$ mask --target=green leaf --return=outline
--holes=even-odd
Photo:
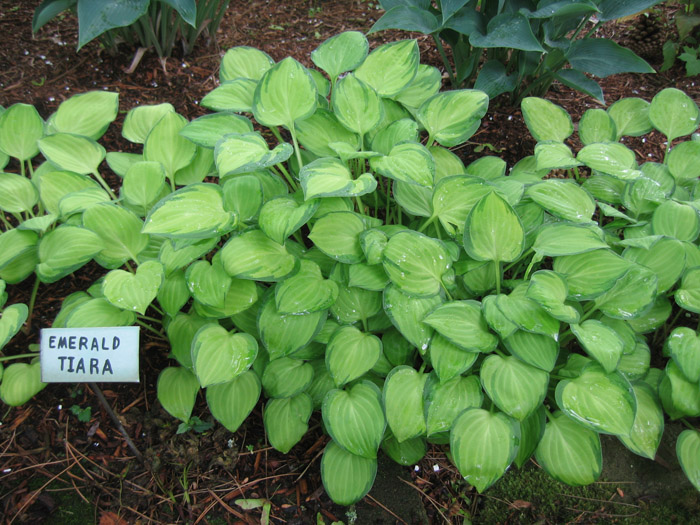
[[[224,81],[217,87],[205,95],[201,101],[201,105],[206,108],[219,112],[252,112],[254,100],[254,95],[258,82],[247,78],[236,78],[238,79]],[[237,133],[242,133],[246,131],[252,131],[253,130],[235,131]]]
[[[0,151],[23,162],[32,158],[40,152],[37,144],[44,134],[44,123],[34,106],[18,103],[11,106],[0,114]]]
[[[210,385],[229,382],[244,372],[251,366],[257,356],[258,346],[254,338],[248,334],[240,333],[231,333],[217,324],[207,324],[198,330],[193,339],[191,349],[194,371],[201,386],[206,387]]]
[[[469,370],[476,362],[480,354],[477,352],[470,352],[463,350],[450,342],[445,338],[439,334],[435,334],[432,338],[430,344],[430,361],[440,381],[443,383],[447,382]]]
[[[435,173],[435,164],[432,156],[427,148],[421,144],[415,143],[401,143],[392,148],[389,155],[370,159],[370,167],[378,173],[392,179],[403,182],[428,187],[433,185]]]
[[[579,312],[572,306],[564,303],[568,296],[568,287],[564,278],[560,275],[554,272],[547,270],[541,270],[532,275],[526,294],[526,297],[536,302],[551,316],[563,322],[570,323],[577,323],[579,319]]]
[[[517,467],[520,468],[530,459],[544,434],[546,422],[545,407],[541,407],[524,420],[520,422],[520,442],[518,448],[517,454],[514,460]]]
[[[338,296],[335,302],[331,307],[331,312],[338,322],[344,324],[351,324],[363,320],[367,320],[381,311],[381,294],[378,292],[374,292],[353,287],[347,287],[346,280],[342,282],[338,280],[339,288]],[[331,277],[335,279],[333,275]]]
[[[122,136],[131,142],[141,144],[145,143],[149,133],[158,122],[166,113],[175,112],[174,107],[169,103],[160,103],[162,104],[137,106],[131,109],[127,114],[122,129]]]
[[[436,94],[424,102],[420,107],[416,115],[420,123],[428,132],[431,137],[444,147],[451,147],[463,143],[473,135],[479,127],[481,120],[488,108],[488,96],[483,92],[476,90],[453,90]]]
[[[75,95],[62,102],[51,119],[51,126],[57,132],[81,135],[97,141],[105,132],[110,123],[114,121],[117,116],[119,103],[119,97],[118,93],[103,91],[92,91]]]
[[[467,408],[480,408],[484,399],[478,377],[473,375],[465,377],[458,376],[442,383],[434,375],[430,375],[425,386],[424,398],[427,434],[428,437],[437,434],[450,431],[458,415]]]
[[[432,327],[450,342],[467,351],[488,353],[494,350],[498,342],[498,338],[490,331],[481,312],[481,305],[476,301],[454,301],[443,304],[437,307],[424,318],[423,322]]]
[[[0,350],[17,334],[27,318],[28,314],[28,309],[25,304],[17,303],[9,306],[0,312]]]
[[[165,172],[163,167],[160,163],[143,161],[135,163],[127,170],[122,183],[121,192],[127,202],[146,211],[161,197],[165,188]]]
[[[673,408],[682,415],[694,417],[700,416],[700,386],[695,382],[690,382],[673,360],[669,360],[665,369],[666,377],[670,387],[670,397]],[[662,385],[659,389],[663,401]],[[665,412],[669,413],[668,408]],[[676,418],[671,414],[674,419]]]
[[[112,268],[120,266],[127,260],[139,261],[138,256],[146,247],[148,243],[148,236],[140,232],[144,224],[136,215],[125,209],[110,203],[103,203],[91,207],[83,213],[83,225],[97,234],[105,247],[99,253],[98,258],[107,265]]]
[[[262,77],[264,73],[274,65],[273,59],[264,52],[252,47],[244,46],[238,46],[230,49],[226,52],[222,59],[219,73],[221,82],[242,78],[258,80]]]
[[[636,411],[636,402],[634,393],[626,379],[619,373],[606,373],[598,364],[592,363],[585,367],[581,375],[574,379],[559,381],[556,390],[557,405],[570,417],[587,427],[599,433],[618,435],[628,435],[632,428]]]
[[[218,185],[207,183],[200,183],[186,186],[169,195],[157,203],[146,218],[142,232],[174,239],[202,239],[228,232],[236,223],[236,216],[224,209],[222,191]]]
[[[333,441],[330,441],[324,451],[321,463],[321,473],[323,485],[328,495],[338,505],[351,505],[360,500],[367,494],[373,485],[377,470],[377,460],[361,457],[346,451]]]
[[[672,149],[668,155],[667,160],[668,168],[675,179],[681,181],[687,179],[694,179],[700,176],[700,142],[696,141],[687,141],[679,144]]]
[[[667,291],[675,284],[682,274],[686,263],[685,249],[682,243],[677,240],[669,238],[662,238],[648,249],[631,247],[626,249],[623,253],[624,258],[642,265],[652,270],[656,275],[658,280],[657,285],[657,293],[661,294]]]
[[[338,118],[333,112],[322,108],[318,108],[315,113],[308,118],[295,124],[298,140],[305,148],[318,157],[333,157],[337,156],[336,151],[330,147],[331,144],[342,143],[348,144],[351,148],[356,149],[358,144],[358,136],[341,124]]]
[[[361,32],[355,31],[345,31],[326,40],[311,53],[311,58],[315,65],[326,72],[331,79],[335,79],[342,73],[353,70],[357,67],[364,61],[368,54],[369,46],[367,39]]]
[[[12,229],[0,234],[0,278],[10,284],[15,284],[22,281],[33,272],[38,262],[37,250],[38,236],[35,232],[27,230]]]
[[[181,135],[193,142],[199,146],[209,148],[214,148],[219,140],[226,135],[231,134],[245,134],[253,131],[252,123],[246,118],[242,116],[227,112],[224,112],[215,114],[202,116],[189,122],[180,132]]]
[[[570,328],[572,332],[588,355],[592,357],[601,364],[605,371],[609,374],[615,371],[623,352],[623,342],[614,329],[606,325],[599,321],[589,319],[580,324],[572,324]]]
[[[384,453],[397,463],[404,466],[409,466],[417,464],[425,455],[427,451],[426,439],[421,437],[407,440],[399,444],[390,431],[387,431],[381,446]]]
[[[555,366],[559,352],[559,344],[549,336],[518,330],[511,335],[503,339],[503,344],[513,356],[528,364],[538,368],[547,372],[551,372]]]
[[[654,460],[664,431],[664,414],[663,409],[656,393],[649,385],[643,382],[636,382],[632,384],[637,404],[633,427],[628,436],[619,436],[620,441],[630,450],[638,455]]]
[[[383,262],[384,268],[391,281],[405,293],[416,297],[427,297],[438,294],[443,286],[442,279],[451,266],[451,258],[444,244],[439,241],[415,231],[403,231],[392,236],[389,240],[383,254]]]
[[[691,134],[698,128],[700,112],[695,102],[686,94],[676,88],[666,88],[658,93],[652,100],[649,110],[649,118],[654,127],[665,135],[669,142],[679,137]]]
[[[157,396],[159,401],[165,410],[172,416],[184,422],[188,422],[192,412],[200,386],[198,380],[188,369],[180,367],[169,367],[164,369],[159,375],[157,383]]]
[[[173,318],[178,314],[181,309],[189,300],[191,296],[186,281],[184,272],[180,270],[165,276],[156,297],[160,306],[169,317]]]
[[[428,325],[423,323],[426,314],[444,301],[439,295],[424,297],[415,297],[404,294],[398,286],[391,284],[384,289],[384,310],[394,326],[409,342],[423,353],[427,351],[434,330]]]
[[[557,411],[550,417],[535,453],[536,460],[550,476],[564,483],[574,486],[588,485],[596,481],[602,472],[602,450],[599,436],[596,432],[585,427],[568,417],[563,412]]]
[[[270,362],[266,366],[262,376],[262,385],[267,396],[271,398],[287,398],[292,397],[306,390],[311,383],[314,373],[313,367],[308,363],[300,359],[285,357],[281,357]]]
[[[0,210],[11,213],[20,213],[33,209],[34,205],[38,202],[39,194],[36,188],[30,179],[17,174],[0,172]]]
[[[62,225],[41,238],[38,247],[39,263],[36,268],[37,275],[42,282],[47,283],[55,282],[76,270],[88,262],[103,249],[103,244],[98,235],[85,228],[76,226]]]
[[[352,212],[339,211],[326,214],[317,220],[314,224],[309,235],[315,246],[328,256],[340,262],[351,264],[362,261],[363,254],[359,239],[360,233],[365,230],[365,223],[360,216]]]
[[[329,340],[326,351],[326,366],[337,387],[341,387],[345,384],[362,376],[374,367],[382,352],[382,344],[379,338],[371,334],[364,333],[354,326],[343,326],[336,330]]]
[[[521,107],[525,122],[531,134],[538,142],[549,141],[564,142],[573,132],[573,124],[567,111],[563,108],[545,99],[536,97],[527,97],[522,100]]]
[[[82,175],[96,172],[99,165],[105,157],[105,149],[92,139],[78,135],[63,133],[58,133],[41,138],[38,142],[38,146],[45,158],[60,169],[74,172]]]
[[[513,208],[500,196],[495,191],[481,198],[468,215],[464,230],[464,248],[468,255],[475,260],[501,262],[511,262],[516,260],[522,253],[525,241],[523,225]]]
[[[573,41],[566,52],[566,57],[570,64],[574,68],[601,78],[620,73],[653,73],[654,69],[646,62],[629,49],[620,46],[611,40],[600,38],[584,38]]]
[[[478,408],[471,408],[464,411],[455,421],[450,434],[450,447],[455,464],[466,481],[474,486],[479,492],[483,492],[501,477],[513,460],[517,451],[517,444],[519,440],[519,428],[515,421],[504,414],[496,412],[491,412]]]
[[[570,169],[581,165],[581,162],[575,159],[571,150],[566,144],[554,141],[547,141],[543,142],[538,142],[535,147],[536,170]]]
[[[510,296],[504,295],[498,295],[496,303],[497,306],[505,316],[509,320],[518,326],[519,328],[528,332],[545,335],[558,341],[559,321],[550,315],[534,301],[526,297],[511,294]]]
[[[212,322],[199,316],[195,313],[178,313],[172,321],[167,326],[166,331],[171,347],[172,356],[184,367],[191,369],[193,366],[191,352],[191,345],[195,335],[199,329]]]
[[[403,89],[392,98],[404,106],[404,107],[417,109],[429,98],[439,91],[442,83],[442,76],[440,70],[433,66],[419,64],[416,75],[409,85]]]
[[[349,130],[362,136],[378,126],[382,119],[384,111],[380,96],[373,88],[358,78],[351,72],[337,82],[335,89],[332,94],[331,101],[334,113],[340,123]]]
[[[455,175],[440,179],[435,186],[432,195],[432,216],[438,217],[442,225],[450,235],[455,235],[464,231],[464,227],[467,217],[474,206],[486,195],[492,192],[493,188],[476,177],[460,175]]]
[[[134,311],[144,315],[151,302],[155,299],[163,280],[163,268],[160,262],[151,260],[145,262],[138,267],[135,274],[120,269],[112,270],[106,275],[102,284],[102,291],[106,299],[115,306],[130,311]]]
[[[610,106],[607,111],[610,116],[614,121],[616,129],[616,135],[615,140],[619,140],[623,136],[640,136],[645,134],[652,130],[653,126],[649,118],[649,111],[650,103],[640,98],[634,97],[629,97],[617,101]]]
[[[9,406],[18,406],[23,405],[47,386],[47,384],[41,382],[41,372],[39,360],[31,364],[21,363],[14,363],[8,366],[4,371],[2,375],[2,381],[0,384],[0,398],[2,402]]]
[[[688,270],[684,275],[679,288],[675,292],[675,299],[677,304],[686,310],[700,314],[700,268],[695,267]]]
[[[257,132],[240,134],[230,134],[223,137],[216,145],[214,152],[216,166],[220,177],[258,171],[285,161],[293,154],[293,148],[289,143],[278,144],[273,150],[269,150],[267,143],[263,137]]]
[[[351,173],[344,163],[334,158],[320,158],[304,166],[300,173],[300,181],[306,201],[317,197],[346,197],[359,196],[373,192],[376,188],[377,182],[371,174],[367,173],[354,180]]]
[[[595,143],[617,142],[618,138],[615,121],[611,115],[603,109],[596,108],[586,110],[579,122],[579,136],[582,142],[585,146]]]
[[[265,428],[269,442],[275,449],[285,454],[301,439],[308,429],[308,421],[313,410],[313,402],[307,394],[301,393],[294,397],[268,400],[263,413]]]
[[[631,179],[636,178],[640,175],[637,169],[635,152],[620,143],[612,142],[610,143],[598,143],[587,145],[579,151],[577,158],[587,166],[593,170],[618,177],[622,179]]]
[[[681,432],[677,440],[676,447],[677,457],[683,471],[696,489],[700,490],[700,432],[688,429]]]
[[[664,353],[671,356],[673,360],[686,378],[691,382],[696,383],[700,382],[700,340],[695,332],[691,328],[683,327],[676,327],[665,342]]]
[[[424,413],[423,391],[428,375],[420,373],[411,367],[405,366],[400,366],[395,368],[390,372],[385,381],[382,398],[388,425],[399,443],[425,434],[427,428]]]
[[[258,220],[258,225],[264,233],[274,241],[280,244],[284,243],[288,237],[298,230],[309,221],[318,208],[320,202],[313,200],[299,203],[291,196],[279,197],[268,201],[262,206]]]
[[[148,135],[144,143],[143,156],[146,161],[160,162],[163,166],[169,179],[173,179],[177,171],[187,166],[194,158],[196,151],[196,145],[182,136],[179,132],[187,125],[187,119],[174,112],[166,112],[161,119],[157,122]]]
[[[275,288],[275,299],[278,311],[283,314],[304,314],[329,308],[335,301],[338,295],[338,285],[333,281],[323,279],[319,266],[311,261],[302,260],[300,268],[297,273],[281,282]]]
[[[346,391],[336,389],[329,392],[324,399],[322,411],[324,423],[334,442],[348,452],[355,455],[370,459],[375,459],[384,434],[386,424],[381,403],[381,396],[378,388],[368,381],[362,381]]]
[[[577,223],[586,223],[591,221],[596,208],[595,202],[587,192],[575,183],[554,179],[549,179],[526,188],[526,194],[539,205],[552,214],[566,220]]]
[[[657,279],[654,272],[643,266],[635,265],[630,269],[608,290],[603,294],[595,299],[595,306],[609,317],[620,319],[633,319],[641,316],[652,306],[657,294]]]
[[[569,295],[579,300],[589,299],[600,295],[612,287],[615,282],[630,268],[632,263],[624,259],[611,250],[604,249],[587,252],[582,254],[564,256],[555,258],[553,270],[563,275],[569,287]]]
[[[420,58],[417,40],[402,40],[381,45],[372,52],[355,71],[357,78],[372,87],[381,97],[391,97],[397,94],[411,83],[417,73]]]
[[[690,206],[671,200],[667,200],[654,210],[651,223],[653,233],[657,235],[665,235],[683,241],[694,241],[700,234],[700,217],[697,210]]]
[[[252,110],[256,120],[261,124],[269,127],[282,125],[290,129],[294,129],[294,122],[308,117],[316,110],[317,90],[313,79],[304,66],[292,58],[287,57],[264,73],[260,80],[255,92]]]

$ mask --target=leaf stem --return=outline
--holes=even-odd
[[[697,432],[698,430],[698,429],[689,423],[685,418],[681,418],[681,420],[680,421],[689,429]]]
[[[457,82],[455,74],[453,70],[443,47],[439,36],[437,33],[433,33],[432,36],[436,44],[437,49],[439,53],[450,79],[451,84],[453,89],[457,88]]]
[[[299,188],[295,182],[290,174],[284,166],[284,165],[280,163],[275,165],[276,168],[282,173],[288,184],[289,184],[293,191],[295,191]]]
[[[41,282],[37,274],[34,283],[28,307],[28,311],[26,327],[26,334],[30,331],[31,327],[32,317],[39,286]]]
[[[108,193],[112,199],[113,200],[117,200],[116,196],[112,190],[106,182],[98,172],[97,170],[93,170],[92,174],[98,181],[102,186]],[[174,190],[174,182],[172,179],[171,182],[173,186],[173,192]]]
[[[423,224],[419,227],[418,232],[421,233],[431,224],[438,218],[436,215],[432,215],[430,218],[426,219]]]
[[[36,357],[39,355],[36,353],[26,353],[28,354],[23,354],[10,356],[6,356],[0,357],[0,362],[4,362],[12,360],[27,358],[32,357]]]
[[[160,338],[161,339],[165,341],[168,341],[167,337],[161,332],[155,329],[149,325],[137,319],[136,322],[138,325],[150,331]]]
[[[496,281],[496,294],[500,296],[501,290],[501,280],[502,278],[501,261],[493,261],[495,267]]]

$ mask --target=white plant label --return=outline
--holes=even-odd
[[[42,329],[40,336],[41,381],[45,383],[124,382],[139,382],[139,326],[123,327],[55,328]]]

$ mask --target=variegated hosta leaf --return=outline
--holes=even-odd
[[[325,357],[327,368],[337,387],[341,387],[345,384],[362,376],[375,366],[382,353],[382,344],[379,338],[371,334],[364,333],[354,326],[350,325],[338,328],[331,337],[327,345]]]
[[[631,451],[641,456],[654,459],[664,431],[664,412],[656,392],[646,383],[640,381],[632,384],[637,403],[637,407],[633,427],[628,436],[618,436],[621,442]]]
[[[110,203],[93,205],[83,213],[83,225],[97,234],[105,245],[96,260],[105,266],[112,268],[119,267],[127,260],[139,261],[138,255],[148,246],[149,237],[141,232],[144,225],[141,219],[126,209]]]
[[[552,214],[566,220],[576,223],[585,223],[590,222],[596,209],[595,202],[587,192],[575,183],[554,179],[549,179],[528,187],[525,194]]]
[[[304,392],[294,397],[275,399],[269,400],[265,406],[263,415],[265,428],[270,444],[277,450],[286,454],[301,439],[308,429],[308,421],[313,410],[313,403],[310,397]]]
[[[392,97],[408,86],[417,74],[419,63],[419,50],[416,40],[403,40],[385,44],[375,49],[355,71],[356,76],[376,90],[381,97]]]
[[[571,118],[565,109],[545,99],[534,97],[525,97],[521,104],[524,119],[529,130],[532,135],[538,142],[547,141],[552,141],[563,142],[573,133],[574,129]]]
[[[315,246],[328,256],[342,263],[353,264],[362,260],[363,254],[359,239],[360,233],[366,229],[365,223],[359,215],[353,212],[339,211],[325,214],[315,222],[309,235]]]
[[[654,271],[658,279],[657,286],[657,293],[661,294],[667,291],[675,284],[682,274],[686,264],[686,260],[685,249],[683,243],[675,239],[667,238],[662,238],[647,249],[632,247],[626,249],[623,254],[624,258],[647,267]]]
[[[163,104],[137,106],[131,109],[126,115],[122,129],[122,136],[131,142],[142,144],[146,141],[147,136],[160,119],[168,112],[176,112],[171,103],[161,103]]]
[[[563,222],[547,224],[540,229],[534,242],[533,249],[542,256],[560,256],[578,254],[609,247],[605,241],[603,231],[595,225],[582,225]]]
[[[424,394],[425,402],[427,436],[449,431],[452,427],[457,416],[464,410],[468,408],[480,408],[484,399],[478,377],[474,375],[465,377],[459,376],[453,378],[448,381],[442,382],[437,378],[435,374],[431,374],[427,381]]]
[[[336,389],[329,392],[324,399],[322,412],[325,425],[330,435],[336,443],[350,453],[369,459],[375,459],[384,434],[386,423],[381,403],[381,394],[377,386],[368,381],[363,381],[346,390],[340,390]]]
[[[28,401],[35,395],[48,385],[41,382],[41,375],[40,362],[36,361],[30,364],[24,363],[12,363],[5,369],[1,377],[2,381],[0,384],[0,400],[9,406],[17,406],[22,405]]]
[[[700,112],[696,103],[686,94],[676,88],[666,88],[655,95],[649,107],[649,118],[654,127],[665,135],[669,142],[681,136],[692,134],[698,128]]]
[[[52,283],[71,273],[85,264],[103,249],[103,243],[99,236],[90,230],[79,226],[61,225],[41,238],[38,248],[39,263],[36,267],[36,272],[41,281],[47,283]]]
[[[369,491],[373,485],[377,470],[377,460],[361,457],[346,451],[331,440],[324,451],[321,463],[321,474],[324,487],[328,495],[338,505],[352,505],[364,497]]]
[[[383,302],[384,311],[398,331],[423,354],[427,351],[434,330],[422,321],[428,313],[444,301],[439,295],[421,298],[409,296],[404,293],[395,285],[391,284],[385,288]]]
[[[535,301],[551,316],[563,322],[572,323],[577,323],[580,317],[578,312],[573,306],[564,303],[568,296],[568,287],[564,278],[560,275],[554,272],[547,270],[540,270],[532,275],[526,294],[526,297]]]
[[[334,158],[320,158],[304,166],[300,173],[300,182],[306,200],[318,197],[348,197],[365,195],[374,191],[377,185],[376,179],[369,173],[362,174],[357,179],[353,179],[351,173],[344,163]]]
[[[242,78],[255,80],[259,80],[266,71],[270,69],[274,64],[274,60],[264,52],[252,47],[246,46],[238,46],[230,49],[226,52],[222,59],[219,73],[221,82]]]
[[[471,408],[464,411],[455,421],[450,434],[450,447],[455,464],[466,481],[475,486],[479,492],[483,492],[501,477],[513,460],[517,451],[517,444],[519,440],[519,427],[516,421],[502,413],[485,410],[478,408]]]
[[[62,102],[50,120],[53,131],[71,133],[88,137],[94,140],[99,139],[104,133],[111,122],[116,118],[118,111],[118,93],[103,91],[92,91],[75,95]]]
[[[318,200],[307,201],[299,203],[291,196],[279,197],[265,202],[260,210],[258,220],[258,224],[262,231],[274,241],[280,244],[284,244],[287,238],[309,221],[316,211],[320,204]]]
[[[653,126],[649,119],[648,115],[650,103],[638,97],[628,97],[617,101],[608,108],[607,112],[614,121],[616,128],[616,135],[615,140],[619,140],[623,136],[640,136],[645,134],[652,130]]]
[[[559,325],[559,321],[550,315],[534,301],[524,296],[520,296],[513,293],[509,295],[502,294],[497,297],[496,304],[499,310],[504,314],[507,319],[515,324],[522,330],[533,333],[546,335],[558,341]]]
[[[602,450],[599,435],[594,431],[581,425],[562,412],[558,411],[553,414],[546,425],[544,434],[537,447],[535,454],[536,460],[550,476],[564,483],[574,486],[587,485],[596,481],[602,472]]]
[[[404,466],[409,466],[417,464],[425,455],[427,451],[427,446],[425,438],[421,437],[410,439],[400,443],[396,439],[388,429],[381,446],[384,453],[397,463]]]
[[[0,312],[0,351],[20,329],[26,320],[28,315],[28,309],[26,305],[21,303],[17,303],[9,306]]]
[[[212,323],[204,326],[198,330],[193,339],[191,350],[194,371],[202,388],[215,384],[224,383],[232,380],[247,370],[253,364],[258,352],[257,342],[250,334],[240,333],[231,333],[219,325]]]
[[[324,279],[317,264],[308,260],[300,260],[300,270],[291,277],[287,278],[279,283],[275,288],[275,300],[278,311],[282,314],[303,314],[328,309],[335,301],[338,295],[338,285],[334,281]]]
[[[267,396],[271,398],[285,398],[292,397],[304,391],[308,388],[312,381],[314,373],[313,367],[308,363],[300,359],[284,357],[268,362],[262,375],[262,385]]]
[[[426,147],[419,143],[405,142],[393,147],[388,155],[370,159],[370,164],[373,170],[386,177],[402,182],[428,187],[433,186],[435,173],[435,164],[432,156]]]
[[[514,357],[502,357],[498,355],[491,355],[486,358],[481,365],[480,374],[481,382],[485,390],[496,406],[510,416],[520,421],[524,420],[540,406],[546,395],[549,382],[549,373],[529,365]]]
[[[211,110],[221,112],[252,112],[255,91],[258,84],[256,80],[245,78],[236,78],[236,79],[224,81],[217,87],[205,95],[200,102],[202,106]],[[234,131],[240,133],[244,131]]]
[[[191,352],[191,344],[197,331],[205,325],[213,322],[199,316],[195,313],[178,313],[174,318],[167,326],[166,332],[168,337],[173,355],[182,366],[192,370],[193,366]]]
[[[517,467],[521,468],[531,457],[544,434],[546,422],[545,408],[542,404],[539,409],[534,412],[524,420],[520,422],[520,441],[517,454],[514,461]]]
[[[206,390],[207,405],[215,419],[231,432],[235,432],[240,426],[256,405],[261,393],[260,381],[257,376],[251,369],[239,375],[231,381],[224,383],[209,386]]]
[[[84,175],[96,172],[99,165],[105,157],[106,153],[102,146],[88,137],[66,133],[57,133],[38,140],[38,146],[45,158],[60,169]]]
[[[477,352],[470,352],[462,349],[455,345],[439,334],[434,334],[430,342],[430,361],[437,375],[441,382],[447,382],[469,370],[476,362],[480,354]]]
[[[278,144],[273,150],[269,150],[267,143],[258,132],[227,135],[216,144],[214,155],[217,168],[220,177],[242,173],[254,172],[285,161],[293,154],[293,148],[289,143]]]
[[[579,136],[584,145],[589,145],[594,143],[613,142],[618,141],[617,131],[615,122],[608,112],[599,108],[592,108],[585,111],[579,122]]]
[[[519,217],[507,201],[496,193],[492,192],[483,197],[472,209],[467,218],[464,230],[464,249],[471,258],[480,261],[511,262],[516,260],[522,253],[525,241],[524,229]]]
[[[200,386],[198,380],[188,369],[180,367],[167,367],[159,375],[157,385],[157,393],[158,399],[165,410],[172,416],[184,422],[189,421]]]
[[[494,189],[481,180],[471,176],[455,175],[440,179],[435,185],[432,195],[433,216],[437,217],[445,229],[452,235],[463,233],[466,219],[472,209],[479,200]]]
[[[632,319],[642,316],[653,304],[657,295],[657,277],[653,271],[641,265],[635,265],[626,272],[608,291],[596,298],[594,302],[597,308],[601,310],[607,316],[618,319]]]
[[[134,274],[123,270],[112,270],[106,275],[102,284],[102,291],[106,299],[114,305],[125,310],[138,312],[143,315],[151,303],[155,299],[163,280],[164,274],[163,268],[160,262],[150,259],[139,266]]]
[[[670,335],[665,344],[664,351],[666,355],[670,355],[678,367],[690,381],[696,383],[700,382],[700,340],[695,331],[687,327],[678,327],[673,330]]]
[[[30,159],[39,153],[37,142],[44,135],[44,122],[33,105],[18,103],[12,105],[0,114],[0,151],[23,162]]]
[[[495,349],[499,339],[490,331],[482,314],[480,302],[470,300],[466,301],[456,301],[448,302],[436,307],[423,319],[424,323],[430,326],[448,340],[463,350],[488,353]]]
[[[652,230],[654,234],[661,235],[665,235],[683,241],[687,241],[691,242],[695,241],[700,233],[700,218],[696,209],[686,204],[679,203],[672,200],[666,200],[659,206],[655,210],[652,217]]]
[[[340,123],[349,130],[361,136],[378,126],[382,119],[384,110],[381,99],[374,89],[351,73],[350,73],[337,82],[331,101],[334,113]]]
[[[361,64],[368,54],[369,46],[367,39],[361,32],[355,31],[345,31],[326,40],[311,53],[311,58],[315,65],[325,71],[332,80],[347,71],[351,71]]]
[[[577,158],[587,166],[593,170],[618,177],[622,179],[633,179],[638,177],[640,173],[637,169],[636,156],[634,151],[621,144],[616,142],[610,143],[600,143],[587,145],[579,151]]]
[[[423,391],[428,375],[420,373],[411,367],[405,366],[400,366],[393,369],[386,378],[383,391],[383,403],[388,425],[399,443],[426,434],[426,423],[424,415],[424,408]]]
[[[13,173],[0,173],[0,210],[12,213],[21,213],[32,209],[37,202],[39,197],[39,193],[30,179]]]
[[[617,334],[614,329],[597,320],[588,319],[581,324],[571,324],[571,330],[587,354],[594,358],[603,368],[608,373],[613,373],[616,369],[619,361],[623,353],[624,342]]]
[[[196,153],[196,145],[178,133],[187,125],[187,119],[174,112],[166,112],[149,133],[144,144],[144,160],[160,162],[164,167],[168,178],[173,179],[176,172],[190,164]]]
[[[297,261],[296,257],[288,252],[285,246],[274,241],[268,237],[260,230],[249,230],[241,234],[230,238],[221,250],[221,262],[228,273],[236,278],[266,281],[277,281],[292,273]]]
[[[696,489],[700,490],[700,431],[687,429],[682,432],[677,439],[676,450],[678,459],[683,471]]]
[[[503,339],[503,344],[513,356],[528,364],[547,372],[551,372],[555,366],[559,353],[559,343],[552,338],[546,335],[528,332],[521,330],[516,330],[514,333]]]
[[[554,260],[553,270],[563,275],[569,287],[569,294],[579,300],[589,299],[600,295],[612,287],[615,282],[631,267],[631,263],[621,257],[611,250],[601,249],[581,254],[558,257]]]
[[[436,94],[425,101],[418,110],[417,117],[419,121],[426,129],[431,137],[441,145],[447,147],[452,147],[464,142],[474,134],[480,125],[481,119],[486,113],[488,106],[488,97],[484,92],[476,90],[453,90]]]
[[[659,388],[659,392],[667,412],[675,419],[679,417],[686,416],[695,417],[700,416],[700,385],[689,381],[688,380],[673,360],[667,362],[665,371],[667,376],[662,382]],[[666,407],[667,403],[664,399],[664,390],[666,390],[672,407]]]

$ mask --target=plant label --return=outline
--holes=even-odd
[[[66,383],[99,382],[139,382],[139,327],[135,326],[122,327],[56,328],[41,329],[40,337],[40,350],[41,380],[45,383],[61,382]]]

